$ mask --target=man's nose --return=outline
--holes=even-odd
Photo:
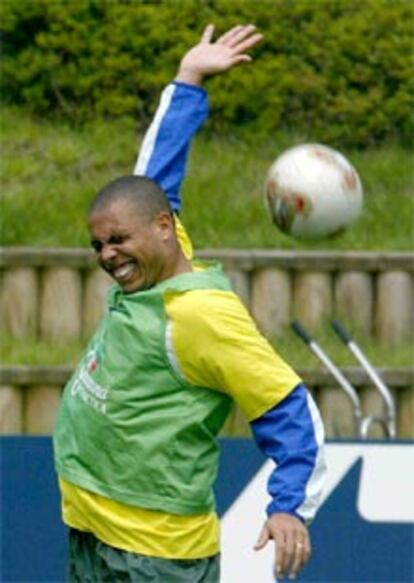
[[[115,247],[111,245],[103,245],[101,250],[100,253],[100,261],[103,263],[109,263],[115,259],[117,254],[117,251]]]

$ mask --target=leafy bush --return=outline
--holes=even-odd
[[[210,124],[211,131],[225,133],[248,130],[264,136],[293,132],[303,140],[325,141],[333,145],[366,146],[391,140],[410,145],[413,132],[413,79],[410,64],[414,46],[413,40],[414,4],[406,0],[319,0],[315,3],[308,0],[152,0],[2,0],[0,7],[3,52],[1,65],[2,97],[5,102],[24,105],[37,114],[55,114],[81,123],[93,117],[116,117],[130,115],[138,119],[142,130],[147,125],[156,105],[160,89],[173,76],[181,56],[197,39],[204,25],[209,22],[217,23],[220,32],[237,22],[254,22],[265,35],[265,41],[253,52],[258,64],[238,69],[231,74],[210,80],[212,104],[217,113]]]

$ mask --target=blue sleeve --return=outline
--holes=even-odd
[[[323,451],[324,433],[320,415],[311,395],[303,384],[299,384],[283,401],[260,417],[251,422],[252,431],[258,446],[265,456],[274,460],[276,467],[268,480],[268,491],[272,499],[267,508],[268,515],[279,512],[293,514],[308,524],[313,519],[319,505],[326,472],[326,468]]]
[[[186,172],[186,166],[191,140],[208,115],[208,99],[206,91],[200,87],[178,82],[174,82],[167,86],[162,94],[159,106],[152,122],[144,138],[134,171],[135,175],[144,175],[154,180],[165,192],[174,211],[178,213],[181,207],[180,188]]]

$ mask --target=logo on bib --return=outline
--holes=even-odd
[[[93,373],[97,368],[99,364],[99,359],[98,354],[94,349],[87,354],[86,359],[86,368],[89,373]]]
[[[102,386],[95,381],[91,375],[97,368],[99,364],[99,358],[97,352],[92,350],[86,355],[84,363],[80,369],[71,387],[71,393],[73,396],[77,395],[87,404],[99,412],[105,414],[106,412],[106,402],[108,394],[108,388]]]

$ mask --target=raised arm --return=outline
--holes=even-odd
[[[187,52],[182,60],[175,81],[167,86],[162,95],[160,103],[153,120],[144,138],[133,174],[145,175],[156,181],[166,193],[174,211],[178,213],[181,207],[180,190],[182,182],[185,176],[187,159],[192,138],[208,116],[208,103],[207,94],[201,86],[205,78],[216,74],[223,73],[244,62],[249,62],[252,58],[245,53],[262,38],[253,25],[234,27],[213,42],[214,26],[208,25],[205,29],[199,43]]]
[[[201,87],[174,82],[167,86],[162,94],[159,106],[152,122],[144,138],[135,168],[134,174],[147,176],[155,181],[165,192],[174,211],[179,213],[181,207],[180,188],[186,172],[186,166],[191,140],[208,115],[208,101],[207,94]]]

